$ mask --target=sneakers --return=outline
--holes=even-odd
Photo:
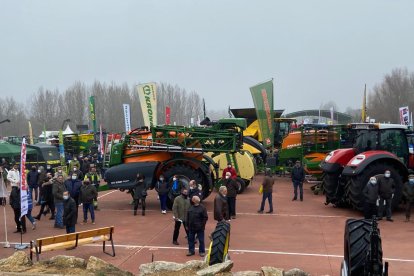
[[[185,255],[187,256],[191,256],[195,255],[195,253],[189,252]]]
[[[205,253],[199,253],[200,257],[204,257],[205,255]]]
[[[258,210],[257,213],[263,214],[263,210]]]
[[[95,225],[95,221],[92,221],[92,225]]]
[[[161,212],[162,214],[166,214],[168,212],[166,210],[162,210]]]
[[[35,230],[36,228],[36,222],[34,222],[32,226],[32,230]]]
[[[87,224],[87,220],[83,220],[80,224],[82,225]]]

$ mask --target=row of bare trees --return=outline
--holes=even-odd
[[[0,98],[0,121],[7,118],[11,120],[11,123],[0,124],[0,136],[19,136],[28,134],[28,121],[30,120],[32,124],[34,135],[39,135],[44,129],[51,130],[61,129],[63,121],[69,119],[69,126],[75,131],[77,125],[88,125],[92,128],[92,123],[89,118],[89,97],[94,94],[95,98],[97,125],[102,124],[103,128],[111,132],[124,132],[124,118],[122,104],[131,104],[131,124],[132,128],[143,126],[143,118],[136,86],[131,87],[127,84],[105,83],[96,81],[89,86],[77,81],[63,92],[41,88],[30,96],[28,102],[24,104],[16,102],[12,97]],[[203,116],[203,106],[201,97],[194,91],[189,92],[178,86],[165,83],[160,83],[157,88],[158,124],[165,124],[165,106],[171,106],[171,122],[180,125],[189,125],[192,117],[196,121]]]

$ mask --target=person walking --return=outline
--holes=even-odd
[[[414,175],[412,174],[410,174],[407,182],[405,183],[403,191],[403,194],[406,200],[406,218],[405,222],[409,222],[410,221],[411,211],[412,206],[414,206]]]
[[[29,187],[29,191],[27,191],[31,194],[32,200],[33,198],[33,190],[35,194],[34,200],[37,202],[39,202],[39,194],[38,185],[39,173],[37,170],[36,166],[32,166],[30,171],[27,174],[27,182]]]
[[[76,232],[75,231],[75,227],[77,219],[77,210],[76,203],[74,199],[70,197],[70,195],[68,191],[63,192],[64,207],[63,218],[63,222],[66,228],[66,232],[67,234]]]
[[[379,191],[376,177],[371,177],[369,181],[364,188],[362,193],[365,199],[364,210],[364,218],[366,219],[370,219],[377,214],[377,204],[379,195]]]
[[[96,170],[96,168],[95,166],[91,166],[89,172],[85,174],[84,180],[89,179],[90,183],[94,186],[95,186],[97,192],[99,192],[100,182],[100,177]],[[99,210],[98,205],[98,196],[96,196],[93,203],[94,207],[95,210]],[[86,160],[87,162],[87,158],[85,158]],[[88,166],[90,166],[89,164]]]
[[[191,200],[193,204],[190,207],[187,213],[188,235],[188,239],[189,251],[186,256],[190,256],[195,255],[195,238],[197,237],[199,244],[199,255],[204,258],[205,254],[205,243],[204,239],[205,235],[205,226],[207,222],[208,218],[207,209],[200,203],[201,199],[197,196],[192,196]]]
[[[222,174],[222,178],[223,180],[226,179],[227,172],[230,172],[231,173],[231,177],[232,179],[236,179],[237,178],[237,174],[236,170],[235,170],[230,162],[227,164],[227,168],[224,169]]]
[[[56,209],[55,221],[54,226],[56,228],[64,229],[63,219],[64,203],[63,194],[66,190],[66,188],[64,184],[64,180],[62,175],[57,175],[57,176],[52,185],[52,191],[54,200],[54,204]]]
[[[146,203],[145,202],[147,194],[147,189],[144,181],[145,179],[144,175],[139,174],[138,172],[133,192],[134,204],[134,216],[136,216],[139,203],[141,200],[142,212],[142,216],[145,216]]]
[[[158,181],[157,181],[155,189],[157,191],[160,202],[161,212],[162,214],[166,214],[167,212],[167,208],[166,203],[167,205],[167,199],[169,188],[168,182],[166,182],[164,176],[162,175],[161,174]]]
[[[219,191],[214,200],[214,219],[219,222],[224,221],[228,221],[230,218],[227,200],[226,197],[227,193],[227,189],[226,186],[220,186]]]
[[[44,210],[48,207],[51,213],[51,218],[50,216],[49,220],[54,220],[55,218],[55,208],[54,204],[53,187],[54,180],[51,173],[47,173],[45,178],[43,179],[43,183],[40,185],[41,189],[41,196],[42,198],[40,210],[38,214],[35,218],[36,220],[40,220],[42,214],[45,215],[48,213]]]
[[[38,171],[39,174],[38,179],[39,198],[38,203],[37,201],[36,206],[41,205],[42,200],[43,202],[42,186],[46,177],[46,172],[43,166],[39,166]]]
[[[236,199],[239,186],[235,179],[231,178],[232,177],[231,172],[227,172],[225,178],[224,183],[224,187],[225,185],[227,189],[227,193],[226,197],[228,205],[229,210],[229,214],[231,218],[232,219],[236,219]]]
[[[291,174],[293,184],[294,192],[294,196],[292,200],[293,201],[297,200],[297,190],[299,187],[300,195],[300,201],[303,201],[303,183],[305,179],[305,172],[302,166],[301,167],[301,162],[298,160],[297,160],[293,169],[292,170],[292,176]]]
[[[84,224],[87,223],[87,217],[88,211],[90,212],[91,220],[92,224],[95,224],[95,216],[93,202],[94,198],[96,198],[97,194],[96,188],[90,183],[89,179],[86,179],[81,187],[80,192],[80,202],[82,203],[83,209],[83,223],[80,224]]]
[[[20,190],[18,184],[15,183],[17,182],[11,182],[12,190],[11,190],[9,202],[14,212],[14,218],[16,225],[16,231],[13,232],[16,233],[26,233],[26,223],[25,216],[24,216],[20,218],[21,212],[21,205]]]
[[[191,199],[195,196],[198,196],[200,200],[200,202],[203,197],[202,190],[200,190],[195,180],[191,180],[189,183],[189,199]],[[190,201],[191,205],[194,205],[193,201],[191,200]]]
[[[384,172],[384,176],[380,177],[379,176],[378,182],[379,196],[378,219],[378,220],[382,220],[384,215],[384,210],[385,208],[385,212],[387,220],[388,221],[393,221],[391,207],[392,209],[392,200],[394,196],[395,187],[395,183],[393,179],[391,177],[391,173],[388,169]]]
[[[270,169],[266,169],[265,173],[265,177],[263,182],[262,185],[263,190],[262,193],[262,199],[260,208],[257,213],[263,213],[265,206],[265,202],[267,198],[269,205],[269,211],[265,213],[273,213],[272,192],[273,194],[274,177],[273,179],[271,171]]]
[[[182,224],[183,226],[188,238],[188,229],[186,221],[187,219],[187,213],[191,205],[188,198],[188,190],[184,187],[181,192],[181,195],[176,197],[173,203],[173,218],[175,222],[173,236],[173,244],[175,245],[179,245],[178,240],[178,239],[181,226]]]
[[[36,228],[36,220],[33,218],[32,213],[33,205],[33,201],[31,193],[28,193],[27,196],[28,209],[26,215],[25,215],[30,222],[31,222],[32,226],[32,230],[35,230]]]

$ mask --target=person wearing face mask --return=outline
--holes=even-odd
[[[69,172],[69,177],[73,176],[72,175],[72,174],[76,174],[78,179],[81,180],[85,179],[84,178],[84,175],[82,171],[75,165],[74,167],[73,165],[73,169]]]
[[[200,190],[195,180],[191,180],[189,183],[189,197],[191,205],[194,205],[194,203],[191,199],[195,196],[197,196],[201,201],[202,197],[202,190]]]
[[[96,167],[93,165],[91,165],[88,173],[85,175],[84,180],[89,179],[90,183],[96,188],[97,192],[99,192],[100,182],[100,177],[96,170]],[[94,205],[94,209],[98,211],[99,210],[98,205],[98,199],[96,196],[93,203]]]
[[[414,175],[410,173],[407,183],[405,183],[403,191],[403,194],[406,200],[406,220],[404,221],[408,222],[410,221],[411,211],[411,209],[414,204]]]
[[[69,167],[69,171],[73,171],[73,169],[75,166],[79,169],[80,168],[80,164],[76,156],[75,155],[71,161],[70,160]]]
[[[292,170],[291,176],[293,184],[294,190],[294,196],[292,200],[293,201],[297,200],[297,190],[299,187],[300,195],[300,201],[303,201],[303,184],[305,177],[305,172],[302,166],[301,167],[301,162],[298,160],[297,160],[293,169]]]
[[[222,177],[223,180],[226,179],[226,175],[229,171],[231,175],[232,180],[233,179],[237,178],[237,173],[235,169],[233,167],[231,163],[228,163],[227,167],[223,170]]]
[[[226,221],[230,220],[229,210],[227,200],[226,198],[227,194],[227,190],[226,186],[220,186],[219,191],[217,195],[214,200],[214,218],[217,222]]]
[[[63,170],[62,166],[58,166],[56,169],[55,177],[58,177],[56,176],[60,175],[62,176],[64,180],[68,178],[68,177],[67,173]]]
[[[33,198],[33,190],[35,195],[34,200],[37,202],[39,202],[39,197],[38,199],[39,194],[38,185],[39,173],[37,170],[36,166],[32,166],[31,169],[32,170],[28,172],[27,177],[27,182],[29,187],[29,191],[27,191],[31,194],[32,200]]]
[[[145,202],[147,194],[147,189],[145,183],[145,176],[138,173],[137,176],[135,184],[133,196],[134,200],[134,216],[136,216],[139,203],[141,200],[142,212],[142,216],[145,216],[146,203]]]
[[[167,210],[166,212],[167,207],[166,205],[167,201],[167,197],[169,189],[169,186],[167,181],[165,181],[165,179],[163,175],[160,175],[159,179],[156,184],[155,189],[157,192],[159,197],[161,210],[162,214],[166,214]]]
[[[169,192],[169,196],[171,201],[174,201],[175,198],[180,195],[182,189],[184,188],[177,175],[174,175],[173,178],[172,184]]]
[[[230,172],[227,172],[225,178],[224,183],[224,187],[225,185],[227,189],[227,193],[226,197],[228,205],[229,210],[229,214],[231,218],[232,219],[236,219],[236,200],[238,188],[239,188],[237,183],[232,177],[231,179],[232,176]]]
[[[81,185],[80,196],[80,202],[82,203],[83,207],[83,214],[84,216],[82,225],[83,224],[87,223],[87,215],[88,211],[90,212],[91,220],[92,224],[95,224],[95,216],[93,202],[94,198],[97,196],[97,192],[95,186],[91,185],[89,179],[85,180],[82,186]]]
[[[73,173],[70,177],[69,179],[65,180],[64,184],[65,184],[66,189],[69,193],[71,197],[76,203],[77,209],[79,205],[79,197],[80,191],[82,184],[81,179],[80,181],[76,173]]]
[[[64,206],[63,218],[63,222],[66,228],[66,232],[67,234],[76,232],[75,231],[75,227],[77,219],[77,208],[76,203],[74,199],[70,197],[69,191],[65,191],[63,194]]]
[[[188,197],[188,190],[184,187],[181,192],[181,195],[176,197],[174,200],[173,207],[172,206],[173,214],[173,218],[175,222],[173,237],[173,244],[175,245],[179,245],[178,241],[179,233],[182,224],[183,226],[188,238],[188,229],[186,221],[187,221],[187,213],[191,205],[189,200]]]
[[[64,179],[62,175],[57,175],[53,182],[52,191],[54,200],[54,204],[56,209],[55,222],[54,227],[57,228],[64,229],[63,220],[64,202],[63,195],[66,190],[66,188],[64,184]]]
[[[20,183],[20,174],[18,169],[18,165],[14,163],[12,169],[8,171],[7,178],[7,179],[13,188],[13,186],[19,187]]]
[[[392,207],[392,200],[394,196],[395,187],[395,183],[393,179],[392,177],[391,179],[391,173],[388,169],[384,172],[384,176],[379,178],[378,181],[379,196],[380,198],[379,202],[378,215],[378,220],[382,220],[383,219],[384,211],[385,208],[385,212],[387,220],[393,222],[391,209]]]
[[[379,195],[379,191],[377,183],[377,179],[375,177],[371,177],[369,181],[363,190],[363,195],[365,200],[364,207],[364,218],[366,219],[370,219],[377,214],[377,204]]]
[[[47,206],[50,210],[52,216],[48,219],[50,220],[54,220],[55,218],[55,210],[53,192],[53,186],[54,180],[51,173],[47,173],[41,185],[41,200],[42,198],[40,210],[37,216],[33,217],[37,220],[40,220],[43,213],[44,217],[47,213],[45,210]]]

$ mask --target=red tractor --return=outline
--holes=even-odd
[[[372,176],[380,176],[388,169],[396,184],[393,203],[393,208],[397,207],[401,201],[403,184],[407,180],[410,168],[414,168],[414,156],[412,150],[412,144],[409,146],[407,130],[407,126],[392,124],[369,124],[363,123],[359,124],[351,124],[349,130],[349,136],[353,138],[353,147],[331,151],[321,164],[324,175],[323,184],[326,197],[326,204],[332,203],[335,206],[340,206],[351,205],[354,209],[362,210],[364,203],[364,198],[362,194],[362,190]]]

